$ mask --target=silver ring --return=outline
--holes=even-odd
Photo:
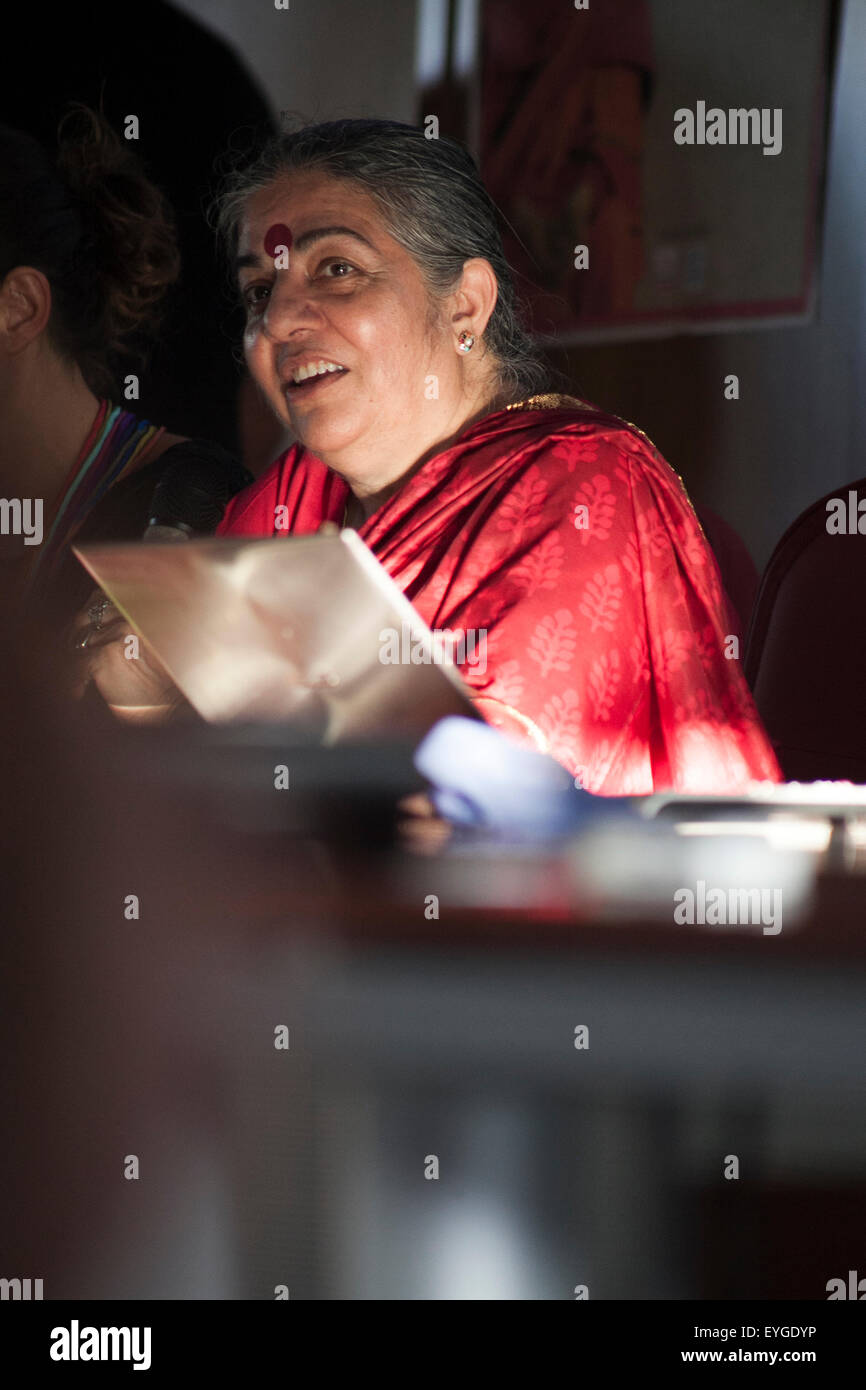
[[[111,600],[105,596],[103,596],[88,608],[88,617],[93,628],[97,631],[101,630],[103,617],[107,607],[110,606]]]

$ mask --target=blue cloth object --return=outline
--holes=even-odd
[[[438,722],[415,751],[415,768],[432,784],[431,797],[438,814],[457,825],[480,828],[522,839],[541,839],[570,834],[601,817],[624,813],[626,799],[598,797],[579,787],[565,768],[548,756],[521,747],[481,721],[452,716]]]

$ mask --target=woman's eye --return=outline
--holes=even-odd
[[[351,264],[345,261],[337,260],[332,260],[323,263],[319,270],[325,275],[325,278],[344,278],[353,272],[354,268]]]
[[[260,307],[269,293],[269,286],[262,284],[248,286],[244,291],[242,296],[244,305],[248,311],[252,311]]]

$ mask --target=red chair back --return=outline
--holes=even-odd
[[[827,503],[841,498],[847,516],[851,491],[866,500],[866,478],[834,490],[808,508],[789,528],[778,543],[762,579],[748,635],[744,670],[787,779],[801,781],[840,779],[866,783],[866,514],[863,518],[864,533],[830,534]]]

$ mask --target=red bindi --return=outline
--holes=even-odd
[[[275,223],[267,230],[264,240],[264,248],[267,255],[272,258],[277,255],[277,248],[281,246],[291,250],[293,240],[291,231],[285,224]]]

